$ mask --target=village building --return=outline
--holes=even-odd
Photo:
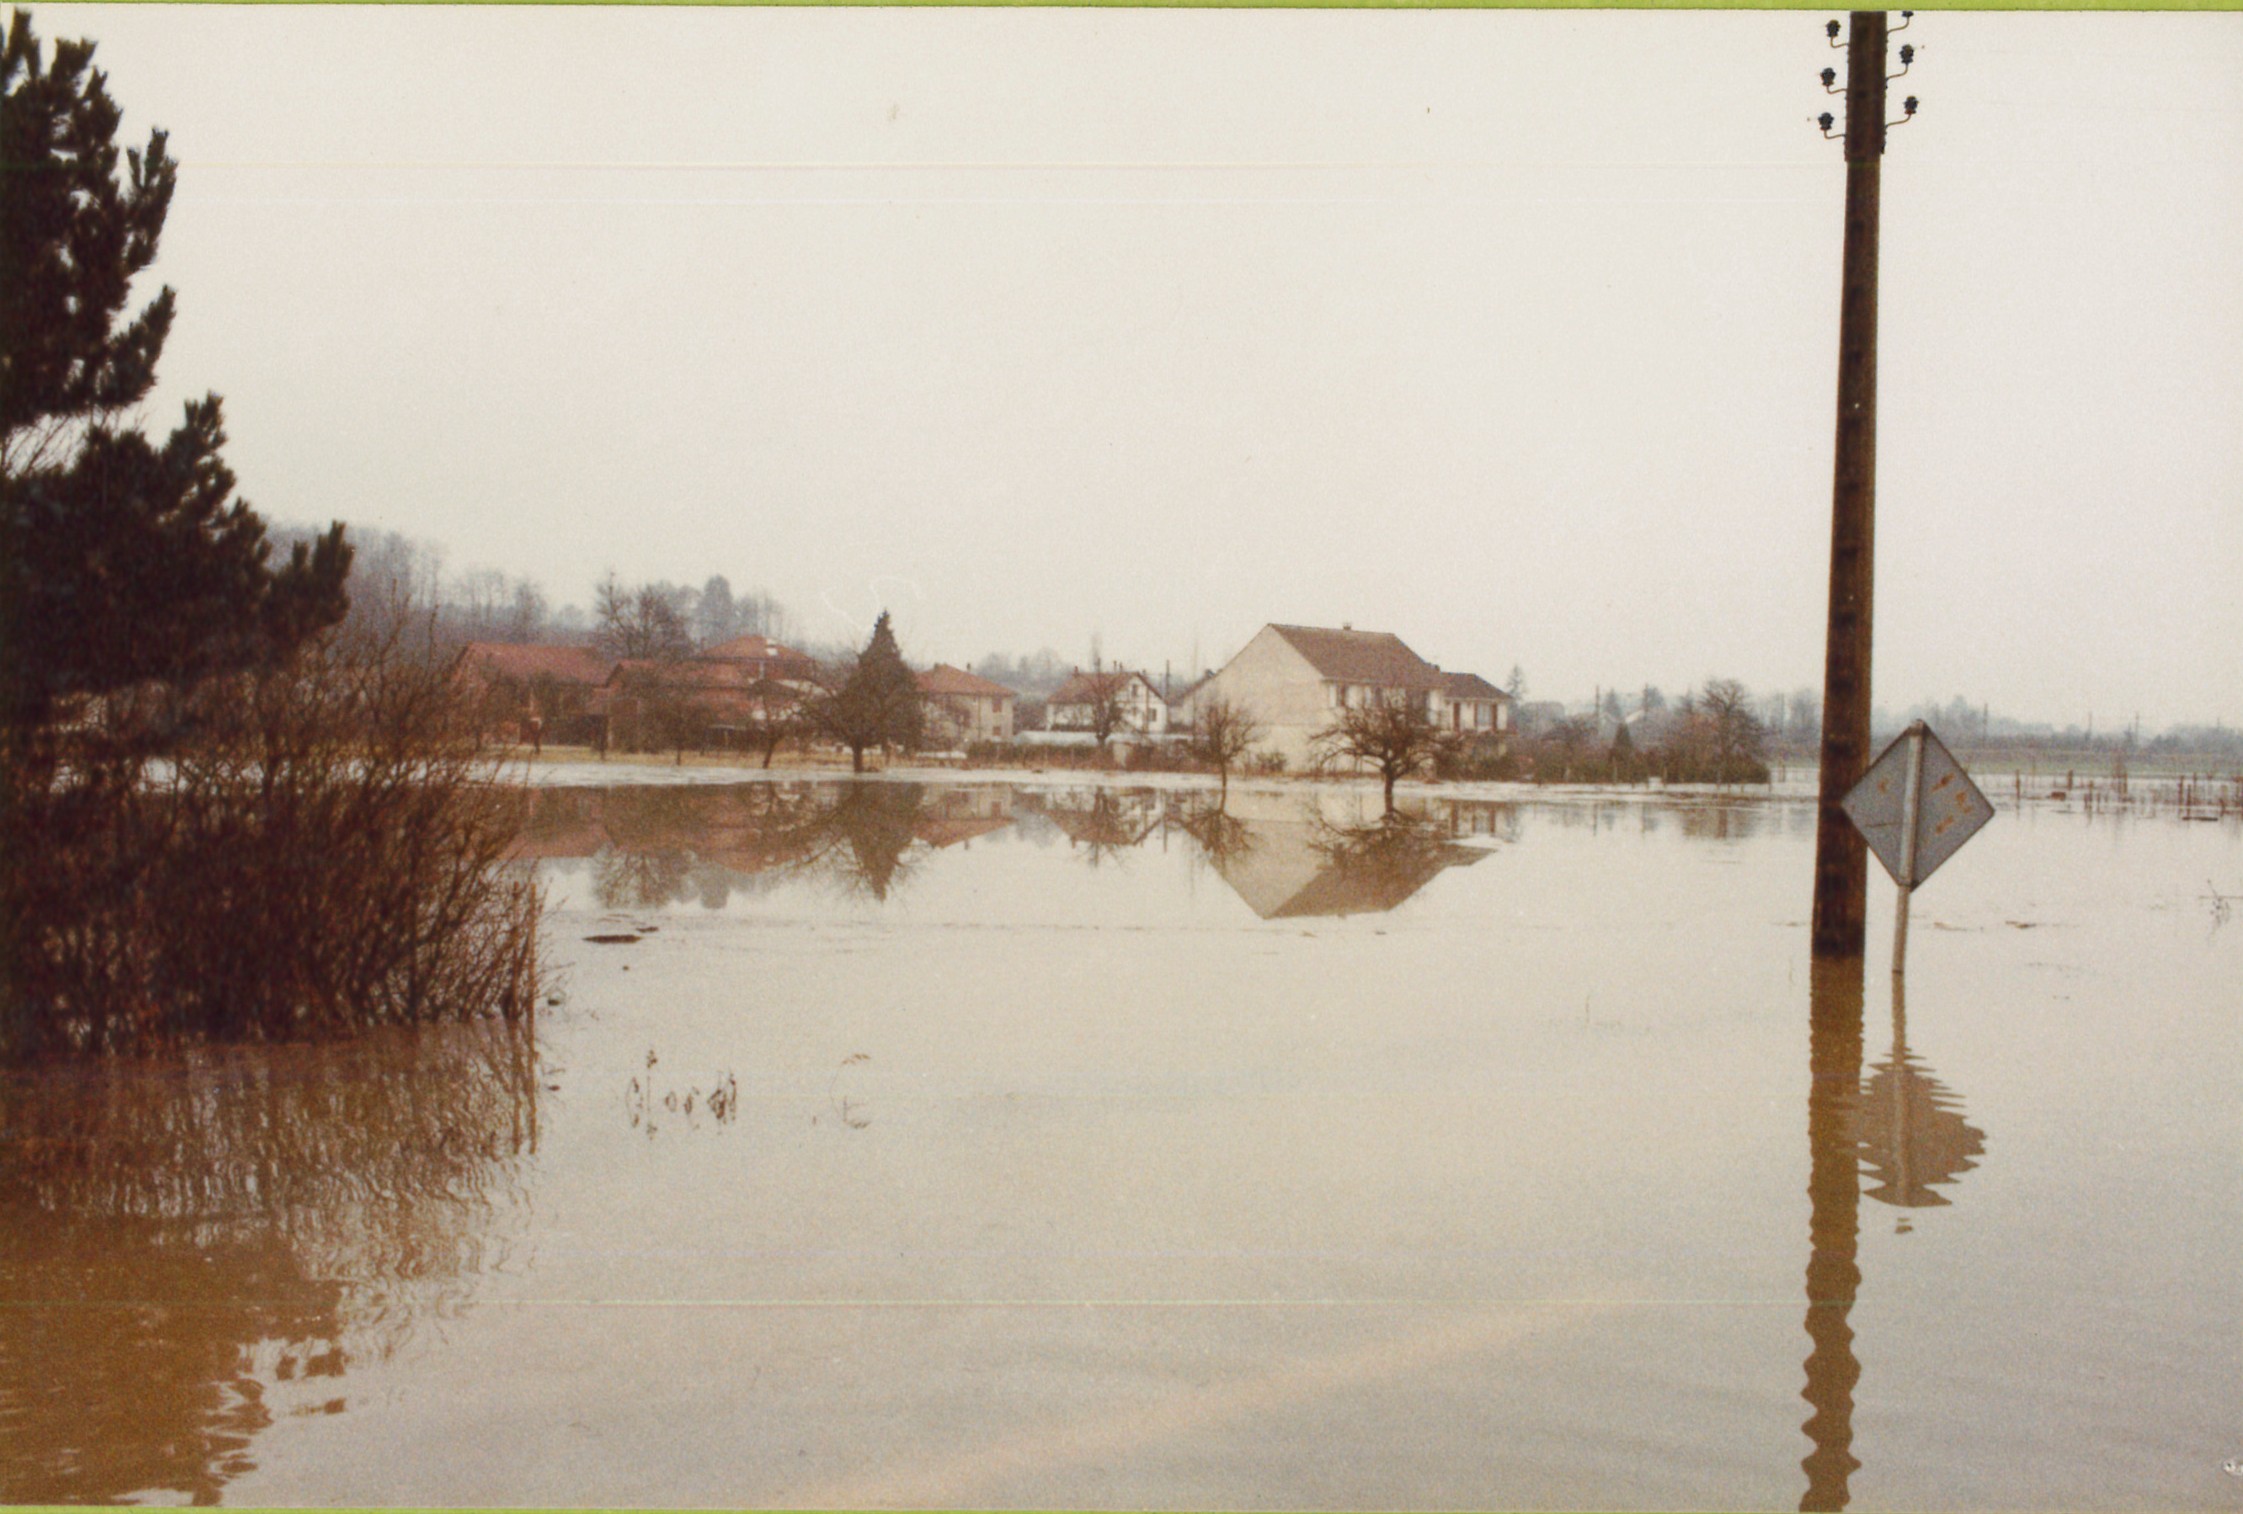
[[[1316,760],[1316,737],[1335,723],[1344,710],[1399,698],[1422,706],[1434,724],[1449,734],[1483,734],[1500,743],[1509,734],[1509,696],[1475,675],[1447,673],[1423,659],[1392,633],[1267,624],[1225,665],[1191,692],[1195,712],[1218,698],[1245,712],[1262,729],[1256,750],[1280,756],[1290,769],[1306,769]]]
[[[759,634],[748,634],[706,647],[695,660],[747,664],[754,678],[768,678],[781,683],[799,685],[806,689],[817,681],[818,665],[810,655]]]
[[[614,662],[587,706],[595,721],[594,740],[611,741],[626,748],[666,746],[675,741],[682,727],[694,747],[749,745],[774,722],[792,717],[817,690],[818,663],[807,654],[755,633],[720,642],[689,658],[636,658]]]
[[[1166,696],[1168,711],[1168,727],[1171,731],[1186,732],[1194,729],[1197,698],[1213,676],[1211,670],[1186,686],[1171,689]]]
[[[626,659],[615,664],[605,684],[593,694],[589,710],[600,722],[595,737],[631,749],[661,749],[675,744],[682,730],[693,748],[748,746],[774,722],[793,718],[817,687],[808,681],[774,677],[761,670],[772,665],[759,659]]]
[[[453,676],[468,688],[513,739],[536,744],[546,741],[589,742],[597,694],[615,668],[612,660],[585,646],[471,641],[463,646],[454,665]]]
[[[1084,673],[1078,669],[1047,701],[1047,728],[1053,731],[1094,732],[1096,724],[1096,713],[1101,694],[1109,690],[1118,708],[1114,735],[1161,736],[1169,730],[1169,704],[1145,673],[1113,668],[1102,672]]]
[[[1509,730],[1505,712],[1511,697],[1475,673],[1445,673],[1441,693],[1445,720],[1443,728],[1455,736],[1492,735]]]
[[[993,785],[985,787],[937,787],[925,791],[913,829],[916,838],[937,849],[958,845],[969,847],[974,840],[1013,825],[1014,791],[1007,787]]]
[[[1010,688],[946,663],[914,674],[924,705],[929,742],[939,747],[962,748],[973,743],[1010,742],[1014,737],[1017,694]]]

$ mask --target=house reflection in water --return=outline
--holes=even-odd
[[[1503,806],[1449,802],[1404,812],[1381,823],[1347,824],[1329,817],[1318,804],[1256,797],[1233,801],[1229,813],[1185,819],[1181,827],[1199,843],[1210,865],[1261,919],[1343,916],[1393,911],[1445,870],[1477,864],[1491,854],[1486,846],[1460,844],[1458,837],[1499,837],[1515,834],[1515,817]]]
[[[1223,808],[1204,793],[1093,785],[1051,788],[815,780],[730,786],[549,790],[537,792],[517,857],[528,860],[590,859],[598,900],[610,909],[649,908],[692,901],[720,909],[735,891],[755,892],[791,879],[819,879],[877,902],[907,883],[920,860],[1035,818],[1091,868],[1120,863],[1135,851],[1180,837],[1263,919],[1389,912],[1422,890],[1438,873],[1482,861],[1495,841],[1515,839],[1519,820],[1512,805],[1450,800],[1420,801],[1386,824],[1355,824],[1348,803],[1311,796],[1234,793]]]
[[[1035,791],[1022,795],[1024,805],[1047,820],[1068,840],[1069,848],[1094,869],[1157,836],[1179,811],[1171,802],[1171,796],[1149,789],[1118,789],[1100,786],[1054,792]]]
[[[340,1045],[248,1047],[10,1077],[0,1083],[0,1420],[0,1503],[107,1503],[155,1498],[217,1504],[228,1481],[255,1468],[255,1439],[282,1416],[346,1413],[351,1364],[389,1356],[423,1318],[457,1309],[485,1271],[503,1263],[526,1221],[520,1166],[535,1150],[538,1120],[534,1032],[526,1025],[486,1023],[376,1032]]]

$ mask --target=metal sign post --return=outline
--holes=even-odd
[[[1917,838],[1920,822],[1925,726],[1916,721],[1905,734],[1907,744],[1902,827],[1902,864],[1899,876],[1892,964],[1892,972],[1897,975],[1903,972],[1910,904],[1916,878]]]
[[[1889,745],[1841,802],[1845,813],[1899,887],[1892,971],[1903,971],[1910,899],[1913,892],[1993,816],[1993,806],[1927,725],[1918,720]]]

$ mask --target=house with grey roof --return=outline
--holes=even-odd
[[[1271,624],[1264,627],[1226,664],[1194,691],[1193,703],[1199,710],[1218,697],[1245,711],[1263,730],[1257,749],[1282,756],[1290,769],[1305,769],[1313,761],[1315,737],[1337,720],[1343,710],[1393,698],[1421,703],[1438,726],[1454,734],[1482,733],[1499,740],[1507,735],[1509,696],[1476,675],[1448,673],[1422,658],[1392,633]]]

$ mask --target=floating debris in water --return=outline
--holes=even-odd
[[[618,934],[613,933],[591,935],[583,938],[586,942],[594,944],[636,944],[642,937],[636,934]]]

